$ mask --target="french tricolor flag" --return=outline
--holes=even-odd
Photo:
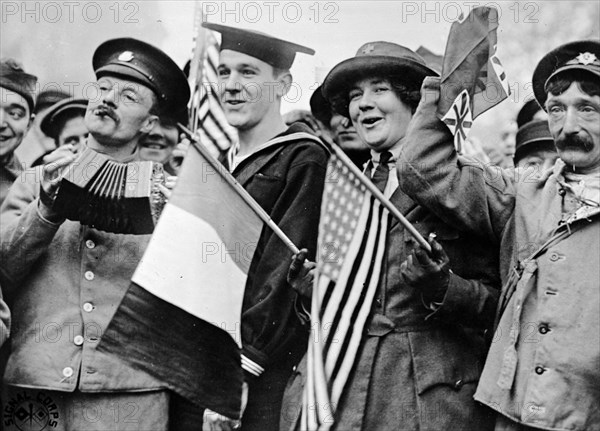
[[[243,375],[241,353],[241,310],[247,275],[263,224],[261,220],[225,177],[229,172],[218,172],[225,167],[217,163],[193,144],[188,152],[176,187],[163,211],[143,258],[134,274],[131,285],[103,337],[99,348],[120,357],[136,367],[165,382],[167,387],[198,405],[232,418],[239,418]]]

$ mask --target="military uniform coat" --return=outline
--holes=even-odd
[[[39,192],[41,171],[41,167],[25,171],[11,189],[1,209],[0,244],[0,283],[13,313],[11,340],[12,349],[4,376],[4,383],[15,386],[71,392],[77,389],[83,392],[147,391],[162,388],[161,383],[148,375],[132,368],[119,359],[96,350],[101,337],[129,286],[131,277],[147,245],[150,235],[126,235],[103,232],[73,221],[51,221],[43,217],[39,209]]]
[[[502,275],[507,284],[502,294],[503,310],[475,397],[513,422],[538,429],[579,431],[600,429],[600,272],[600,209],[583,208],[580,215],[565,219],[562,213],[565,208],[561,183],[565,184],[564,163],[559,159],[553,169],[540,175],[532,170],[505,170],[483,165],[473,160],[457,157],[453,145],[453,139],[445,125],[435,117],[435,97],[428,97],[417,110],[407,136],[409,143],[401,156],[402,176],[408,180],[403,183],[404,190],[456,227],[484,235],[502,249]],[[517,271],[522,272],[520,279],[511,277]]]

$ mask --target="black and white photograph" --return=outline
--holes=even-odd
[[[498,1],[203,1],[199,0],[1,1],[0,13],[0,431],[600,431],[600,1]]]

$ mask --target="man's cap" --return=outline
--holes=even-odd
[[[554,140],[551,134],[546,120],[533,120],[519,128],[516,137],[516,142],[514,158],[515,162],[522,158],[526,153],[535,147],[539,147],[546,143],[549,149],[554,149]]]
[[[22,96],[26,100],[31,115],[34,111],[35,103],[35,95],[37,80],[36,76],[26,73],[20,63],[11,58],[9,58],[0,60],[0,86],[12,91]]]
[[[436,72],[428,67],[422,57],[408,48],[394,43],[382,41],[377,41],[365,44],[359,48],[355,56],[340,63],[331,70],[325,79],[323,86],[323,94],[331,104],[334,98],[340,96],[347,101],[350,86],[359,80],[371,76],[394,77],[396,81],[418,90],[426,76],[439,76]],[[349,117],[347,110],[347,103],[338,106],[334,103],[334,107],[342,115]]]
[[[56,103],[62,100],[66,99],[70,97],[68,93],[58,89],[48,89],[40,92],[37,97],[34,112],[37,114],[46,109],[50,107]]]
[[[297,53],[304,53],[310,55],[314,55],[315,51],[310,48],[280,39],[264,33],[251,30],[231,27],[213,23],[203,22],[202,26],[208,29],[221,33],[222,37],[220,50],[231,50],[243,53],[258,59],[276,68],[285,69],[289,69],[292,65]]]
[[[57,138],[60,132],[60,128],[63,123],[63,118],[79,116],[84,116],[87,108],[88,102],[86,99],[72,99],[68,98],[60,101],[56,103],[47,111],[43,115],[40,122],[40,128],[44,134],[55,139]]]
[[[545,104],[547,97],[546,87],[550,80],[559,74],[572,70],[579,70],[587,72],[596,78],[600,77],[600,41],[596,40],[586,40],[568,43],[553,50],[544,56],[538,64],[533,74],[532,82],[535,98],[545,111]]]
[[[162,110],[180,109],[188,104],[190,96],[190,89],[186,78],[182,71],[168,55],[154,46],[139,40],[131,38],[117,38],[102,43],[96,50],[93,56],[93,67],[97,78],[107,75],[114,76],[140,83],[154,91],[158,98]]]
[[[319,86],[312,94],[309,102],[312,114],[328,128],[332,115],[332,107],[330,103],[326,100],[322,92],[322,86]]]
[[[518,112],[516,121],[519,128],[533,120],[537,113],[543,110],[535,99],[531,99],[524,104]]]

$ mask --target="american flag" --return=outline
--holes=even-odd
[[[303,394],[303,407],[301,421],[301,430],[328,430],[334,423],[336,409],[356,358],[361,339],[371,308],[378,282],[385,248],[389,213],[339,157],[334,152],[329,161],[323,198],[319,234],[319,253],[311,308],[312,334],[307,353],[307,380]]]
[[[193,54],[191,63],[189,80],[192,94],[190,105],[190,123],[192,130],[200,136],[201,143],[217,158],[227,151],[237,140],[237,134],[234,128],[228,124],[219,100],[217,67],[219,63],[219,45],[212,31],[201,27],[204,18],[199,1],[196,5],[194,28],[195,41]]]
[[[441,84],[441,95],[437,111],[438,115],[447,125],[455,137],[455,145],[457,152],[461,153],[465,141],[475,118],[507,98],[510,94],[509,84],[501,64],[496,54],[497,43],[498,11],[491,7],[477,7],[472,10],[467,18],[461,18],[452,24],[443,61]]]

